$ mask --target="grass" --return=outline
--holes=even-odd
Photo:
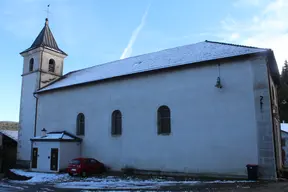
[[[18,122],[6,121],[0,121],[0,130],[18,130]]]

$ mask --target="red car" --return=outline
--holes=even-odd
[[[91,158],[76,158],[71,161],[68,166],[67,171],[70,176],[77,175],[82,175],[80,176],[86,177],[87,175],[98,174],[105,172],[106,169],[104,164],[100,162],[95,159]]]

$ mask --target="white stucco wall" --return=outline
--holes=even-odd
[[[49,70],[49,61],[50,59],[54,59],[55,63],[55,74],[60,75],[64,74],[63,73],[63,61],[66,56],[63,55],[49,50],[48,49],[44,49],[43,54],[43,58],[41,69],[46,72],[50,71]]]
[[[36,49],[34,50],[33,50],[29,52],[28,53],[23,55],[24,56],[23,59],[24,60],[23,63],[23,68],[22,73],[25,74],[29,73],[30,71],[29,72],[30,59],[32,58],[34,59],[33,70],[33,71],[38,70],[40,69],[41,57],[41,53],[40,49]]]
[[[37,141],[33,142],[33,148],[38,148],[38,153],[37,168],[32,169],[32,171],[47,172],[58,172],[56,171],[50,170],[51,152],[51,148],[60,148],[60,143],[58,142],[42,142]],[[60,149],[58,152],[58,162],[59,162],[59,153]],[[59,163],[58,163],[58,167],[59,167]]]
[[[35,113],[36,99],[33,95],[38,85],[38,79],[39,75],[36,72],[22,77],[22,86],[21,97],[20,106],[19,125],[18,142],[17,159],[22,160],[30,160],[31,154],[31,142],[30,140],[34,135]]]
[[[54,52],[50,50],[41,48],[38,48],[23,54],[23,64],[22,85],[20,106],[19,123],[19,137],[17,153],[17,159],[19,160],[30,161],[31,155],[31,144],[30,140],[34,135],[34,130],[36,107],[36,99],[32,94],[41,86],[47,85],[48,81],[53,79],[56,80],[63,72],[63,61],[65,57],[64,55]],[[51,74],[47,73],[48,71],[49,59],[55,59],[55,72],[58,76]],[[34,60],[34,64],[33,71],[29,73],[29,64],[32,57]],[[41,83],[39,82],[41,76]]]
[[[64,58],[67,57],[63,55],[49,50],[48,49],[44,49],[42,57],[42,61],[41,70],[42,70],[41,77],[41,84],[40,86],[42,87],[46,85],[59,78],[63,73],[63,66]],[[49,60],[52,59],[55,61],[55,73],[49,72]]]
[[[78,142],[62,142],[60,143],[59,166],[59,170],[65,169],[67,168],[69,163],[72,159],[77,158],[81,156],[80,149],[81,151],[81,144]]]
[[[82,156],[93,157],[103,162],[116,171],[126,166],[131,166],[139,169],[175,172],[204,173],[217,174],[246,175],[246,164],[251,163],[258,164],[257,135],[253,88],[251,67],[252,63],[248,60],[231,63],[221,64],[221,79],[224,89],[215,88],[216,80],[218,76],[218,69],[216,65],[188,69],[130,78],[98,84],[39,95],[37,134],[40,134],[40,130],[44,127],[49,131],[60,131],[65,130],[76,134],[76,115],[81,112],[85,113],[86,127],[82,145]],[[157,108],[162,105],[170,106],[171,113],[171,123],[172,133],[168,136],[157,136]],[[123,126],[122,137],[111,137],[111,112],[117,109],[121,110],[123,117]]]

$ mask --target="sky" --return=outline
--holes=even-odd
[[[0,0],[0,39],[1,65],[0,86],[1,90],[0,97],[0,121],[19,121],[20,94],[21,88],[21,75],[23,64],[23,59],[19,53],[29,47],[42,29],[47,15],[47,5],[50,4],[49,25],[57,42],[59,47],[69,55],[64,61],[64,73],[75,70],[84,68],[111,61],[160,50],[207,40],[227,42],[273,49],[280,70],[288,54],[286,47],[288,43],[288,0],[282,0],[163,0],[80,0]]]

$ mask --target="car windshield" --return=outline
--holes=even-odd
[[[80,160],[73,160],[69,163],[75,165],[80,165]]]

